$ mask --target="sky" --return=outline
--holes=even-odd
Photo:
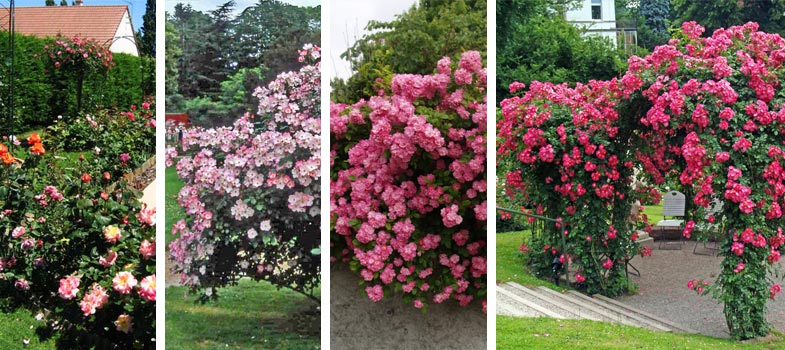
[[[170,0],[165,2],[166,12],[172,12],[176,4],[179,3],[190,4],[192,8],[203,12],[210,11],[229,1],[230,0]],[[319,0],[281,0],[283,2],[298,6],[318,6],[322,2]],[[235,0],[236,5],[234,9],[238,12],[257,3],[257,0]]]
[[[133,26],[136,32],[143,24],[142,18],[146,8],[146,0],[83,0],[83,5],[124,5],[128,6],[131,13]],[[16,0],[15,3],[16,7],[40,6],[44,6],[46,1],[44,0]],[[60,3],[60,0],[55,0],[56,5]],[[73,0],[68,0],[69,6]],[[2,3],[8,4],[7,0]]]
[[[332,61],[331,78],[335,77],[346,78],[351,75],[350,66],[348,62],[340,58],[340,54],[344,52],[358,39],[367,33],[364,29],[368,22],[372,20],[381,21],[389,21],[394,19],[396,15],[402,13],[411,7],[418,0],[401,0],[397,1],[381,0],[332,0],[331,5],[330,57]]]

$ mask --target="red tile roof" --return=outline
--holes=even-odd
[[[92,38],[101,43],[111,44],[124,15],[129,9],[124,5],[116,6],[72,6],[62,7],[58,6],[38,7],[16,7],[15,12],[15,32],[40,37],[56,37],[59,33],[66,37],[78,36],[83,39]],[[0,18],[8,19],[8,8],[0,9]],[[7,20],[0,24],[0,30],[7,30]]]

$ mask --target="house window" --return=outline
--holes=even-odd
[[[602,0],[592,0],[591,3],[592,20],[598,20],[602,19],[601,10],[601,6]]]

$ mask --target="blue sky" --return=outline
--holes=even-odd
[[[128,6],[131,13],[134,30],[136,31],[143,25],[142,18],[144,14],[146,6],[146,0],[83,0],[83,5],[124,5]],[[38,6],[45,6],[45,0],[16,0],[15,3],[17,7]],[[60,0],[55,0],[56,5],[60,3]],[[69,6],[73,0],[68,0]],[[7,4],[9,1],[2,1]],[[157,0],[160,1],[164,0]]]

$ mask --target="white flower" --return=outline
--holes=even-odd
[[[252,228],[250,228],[247,232],[247,237],[252,240],[252,239],[256,238],[258,234],[256,230]]]
[[[265,232],[269,232],[271,229],[271,224],[270,220],[263,220],[260,224],[260,230],[264,231]]]

